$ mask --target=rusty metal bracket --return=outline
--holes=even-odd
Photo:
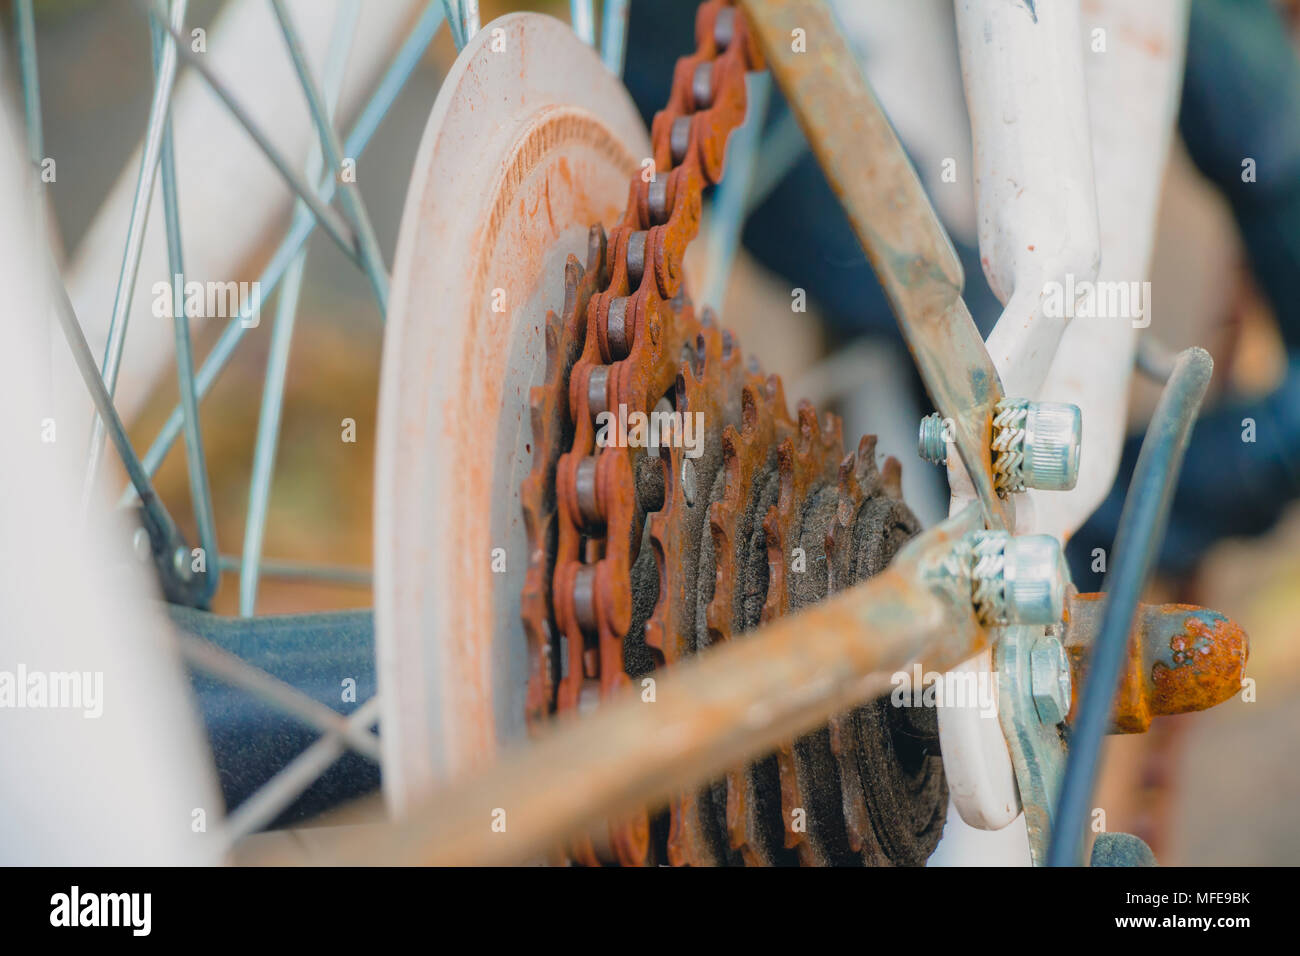
[[[953,440],[991,529],[1014,527],[1011,502],[996,495],[990,450],[993,408],[1003,396],[1000,379],[961,295],[965,277],[953,247],[899,141],[823,0],[741,0],[772,72],[795,113],[828,180],[835,191],[887,295],[926,387],[940,414],[953,422]]]

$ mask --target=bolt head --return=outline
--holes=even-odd
[[[1069,490],[1074,488],[1078,477],[1081,439],[1081,411],[1076,405],[1064,403],[1032,402],[1028,405],[1025,423],[1023,478],[1027,487],[1044,490]]]
[[[1041,721],[1053,725],[1063,723],[1070,710],[1071,696],[1071,684],[1068,660],[1063,647],[1057,638],[1045,637],[1036,642],[1031,651],[1030,667],[1031,691],[1036,710]]]
[[[1063,616],[1066,584],[1068,577],[1059,541],[1051,535],[1040,534],[1009,537],[1005,545],[1004,586],[1004,601],[1008,622],[1021,625],[1051,625],[1060,622]]]

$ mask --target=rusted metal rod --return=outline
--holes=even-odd
[[[824,0],[740,0],[770,68],[797,117],[827,179],[834,190],[888,298],[929,393],[941,415],[953,422],[953,441],[991,527],[1010,528],[1013,524],[1008,503],[995,494],[989,449],[993,406],[1003,396],[999,376],[960,294],[965,280],[960,261],[902,146],[872,92]]]
[[[1181,604],[1139,605],[1129,636],[1127,659],[1118,682],[1109,732],[1123,734],[1147,732],[1153,718],[1194,712],[1216,706],[1241,692],[1249,650],[1248,637],[1240,625],[1220,613],[1199,606]],[[1084,686],[1093,646],[1101,627],[1106,598],[1103,593],[1073,594],[1068,601],[1064,646],[1071,662],[1073,696],[1069,718],[1072,722],[1079,705],[1079,688]]]
[[[940,566],[958,537],[981,526],[978,508],[971,507],[913,540],[885,572],[827,601],[777,621],[678,666],[657,680],[652,701],[645,686],[583,718],[562,721],[529,745],[505,754],[486,772],[441,791],[402,821],[340,839],[338,861],[353,864],[502,865],[528,862],[601,821],[666,802],[675,792],[704,783],[725,771],[827,721],[834,714],[890,690],[890,676],[918,661],[927,669],[944,670],[983,648],[985,635],[971,612],[969,585],[944,574]]]

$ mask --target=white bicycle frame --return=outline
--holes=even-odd
[[[990,285],[1006,307],[986,343],[1007,395],[1075,404],[1081,409],[1085,435],[1078,484],[1069,492],[1032,491],[1017,497],[1017,532],[1051,534],[1065,543],[1104,499],[1115,478],[1124,434],[1138,329],[1151,322],[1149,295],[1139,315],[1073,319],[1052,315],[1048,290],[1098,288],[1105,282],[1140,283],[1148,276],[1160,187],[1176,115],[1182,71],[1187,14],[1186,0],[1158,0],[1137,4],[1116,0],[1092,0],[1081,18],[1076,3],[1023,3],[1006,0],[957,0],[957,25],[974,140],[981,257]],[[981,829],[999,830],[1015,820],[1020,808],[1011,761],[999,724],[968,707],[939,711],[942,749],[954,802],[964,822]],[[964,507],[973,495],[956,455],[949,455],[953,514]],[[975,671],[990,669],[991,655],[985,652],[966,666]]]

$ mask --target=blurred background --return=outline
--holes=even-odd
[[[1193,2],[1183,114],[1166,175],[1152,273],[1156,312],[1150,332],[1170,347],[1201,344],[1216,357],[1210,428],[1198,428],[1161,575],[1147,600],[1201,603],[1234,617],[1249,633],[1256,702],[1230,701],[1205,714],[1161,719],[1144,737],[1110,737],[1101,794],[1109,828],[1143,836],[1163,863],[1300,864],[1300,634],[1300,510],[1296,506],[1300,411],[1291,347],[1300,340],[1294,295],[1282,295],[1300,256],[1300,88],[1293,4]],[[903,461],[906,498],[927,525],[947,509],[942,475],[915,457],[915,422],[929,410],[870,271],[812,160],[805,151],[752,216],[727,287],[722,319],[769,370],[783,375],[791,401],[805,395],[844,414],[847,434],[879,433],[881,453]],[[307,257],[263,553],[268,558],[370,568],[375,420],[382,328],[366,279],[328,240],[315,237]],[[71,257],[119,175],[126,175],[146,124],[152,84],[148,25],[129,0],[38,0],[35,6],[46,152],[58,160],[58,180],[48,191],[60,246]],[[921,37],[934,49],[911,91],[877,90],[890,115],[920,102],[952,118],[951,155],[970,156],[949,3],[847,2],[837,4],[866,70]],[[221,552],[239,555],[274,299],[201,408]],[[357,177],[387,262],[391,264],[405,193],[421,132],[455,50],[444,28],[380,126]],[[690,0],[632,0],[627,84],[647,120],[668,91],[672,61],[692,46]],[[967,265],[967,300],[982,330],[990,328],[1000,310],[979,269],[969,182],[935,200]],[[369,607],[369,587],[263,577],[258,614]],[[157,488],[190,541],[196,540],[183,453],[174,449],[157,475]],[[174,372],[148,395],[129,427],[136,448],[147,448],[178,398]],[[1127,475],[1121,473],[1117,493],[1077,544],[1108,547]],[[1259,157],[1263,189],[1247,199],[1229,186],[1242,154]],[[540,9],[567,21],[568,3],[482,1],[482,22],[514,9]],[[1276,423],[1272,445],[1243,445],[1238,434],[1246,414]],[[1138,435],[1158,390],[1138,377],[1134,385],[1131,426]],[[203,27],[221,12],[222,0],[192,0],[186,25]],[[237,614],[238,576],[225,574],[212,610]],[[194,323],[196,359],[207,353],[224,322]],[[145,314],[135,317],[126,353],[144,336],[171,333]],[[283,231],[240,268],[238,278],[254,280]],[[809,289],[809,312],[791,313],[790,288]],[[227,220],[207,227],[239,231],[242,210],[233,202]],[[703,237],[692,246],[691,274],[702,275]],[[339,442],[339,422],[356,421],[356,443]],[[180,190],[185,191],[186,142],[177,137]],[[1084,564],[1075,574],[1081,590],[1097,589]],[[767,126],[779,124],[785,108],[776,95]],[[928,157],[913,155],[925,183]]]

